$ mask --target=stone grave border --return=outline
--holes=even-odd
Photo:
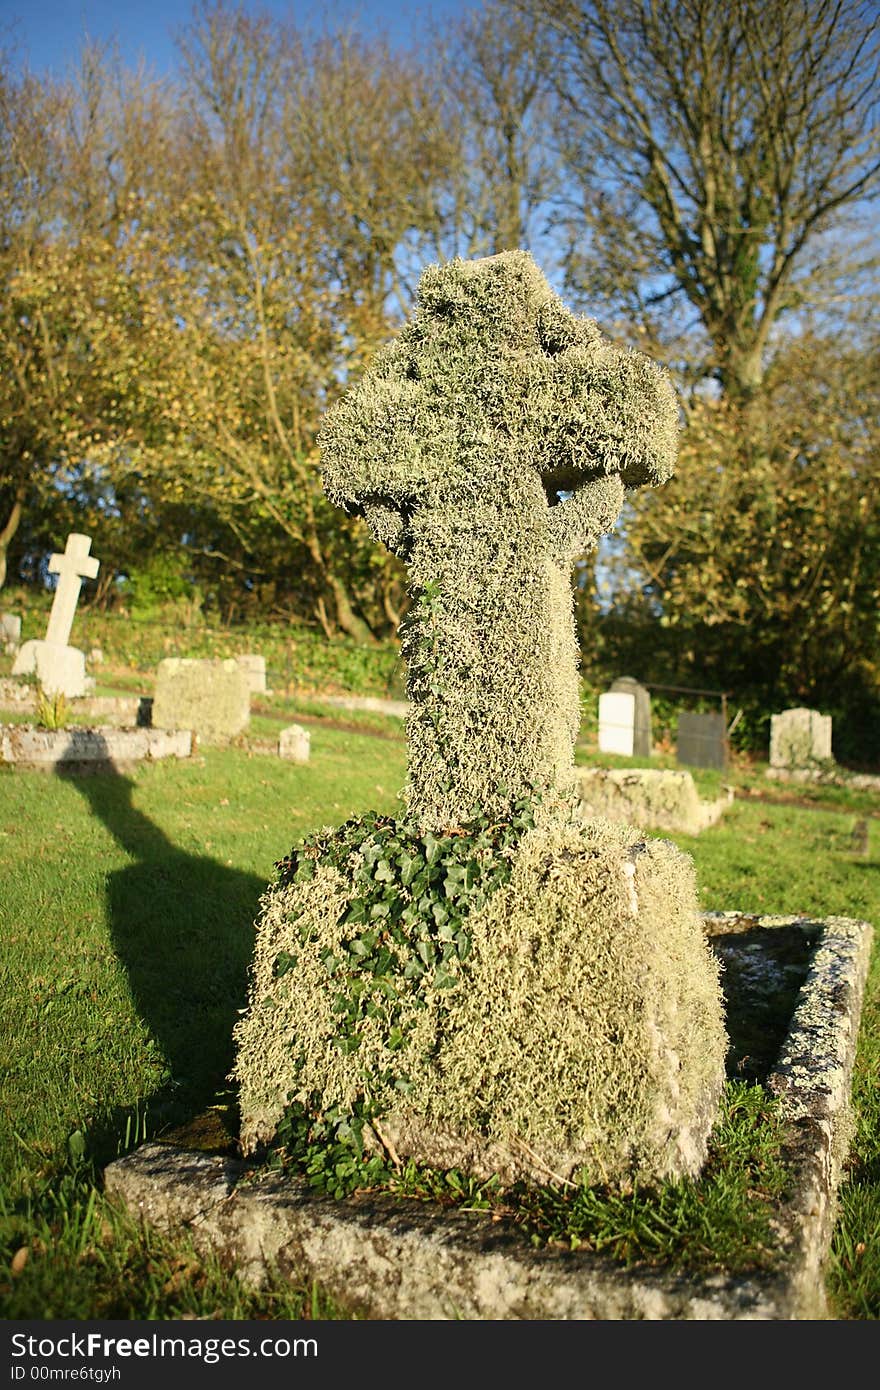
[[[168,731],[148,728],[120,729],[108,727],[92,728],[73,726],[58,730],[37,729],[29,725],[0,725],[0,764],[11,764],[23,770],[55,769],[60,766],[100,769],[124,766],[135,762],[173,757],[180,759],[190,757],[194,748],[191,731]]]
[[[779,1205],[776,1224],[784,1258],[778,1270],[762,1275],[689,1274],[669,1269],[630,1270],[589,1252],[529,1249],[511,1228],[483,1213],[463,1213],[371,1194],[335,1201],[314,1193],[299,1179],[267,1175],[255,1179],[248,1165],[226,1157],[201,1153],[169,1143],[149,1142],[105,1169],[106,1194],[163,1231],[186,1230],[198,1249],[231,1258],[245,1284],[259,1287],[275,1268],[292,1279],[317,1280],[327,1291],[371,1318],[398,1320],[492,1319],[813,1320],[829,1317],[821,1275],[831,1239],[837,1189],[849,1139],[851,1077],[873,932],[869,923],[842,917],[819,919],[728,912],[704,914],[709,932],[741,931],[745,945],[749,928],[796,927],[817,939],[784,1042],[766,1085],[780,1099],[786,1124],[786,1158],[792,1177],[788,1198]]]

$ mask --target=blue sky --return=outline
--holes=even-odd
[[[174,65],[173,32],[189,22],[193,7],[190,0],[0,0],[0,47],[11,47],[18,62],[36,72],[50,69],[60,76],[77,52],[85,34],[97,41],[117,40],[124,60],[133,66],[141,56],[158,73],[171,73]],[[348,20],[360,20],[358,27],[369,35],[385,30],[392,41],[404,43],[416,42],[427,18],[441,20],[477,6],[475,0],[379,0],[246,0],[244,8],[250,11],[268,11],[280,17],[291,15],[300,28],[336,27]]]

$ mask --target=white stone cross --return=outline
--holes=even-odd
[[[91,537],[72,532],[67,539],[65,552],[51,555],[48,566],[49,572],[59,574],[45,639],[49,643],[67,647],[83,579],[96,577],[100,561],[89,554]]]

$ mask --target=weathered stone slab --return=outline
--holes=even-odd
[[[90,729],[78,727],[59,730],[36,729],[29,726],[0,726],[0,762],[11,763],[24,767],[51,766],[66,763],[118,764],[171,757],[183,758],[190,756],[192,749],[191,731],[169,731],[146,729]]]
[[[771,717],[770,766],[778,768],[805,768],[832,761],[832,718],[814,710],[805,708],[796,708],[784,711]]]
[[[865,922],[842,918],[762,917],[733,912],[706,914],[707,931],[750,945],[750,931],[801,930],[812,945],[812,959],[768,1086],[780,1099],[790,1141],[785,1156],[791,1172],[790,1195],[779,1204],[776,1225],[783,1261],[777,1271],[760,1275],[683,1273],[667,1267],[630,1269],[584,1251],[533,1250],[513,1225],[490,1217],[368,1194],[337,1202],[314,1194],[302,1181],[266,1173],[255,1180],[252,1168],[224,1157],[199,1154],[173,1145],[147,1144],[105,1169],[106,1193],[164,1231],[185,1227],[199,1249],[229,1258],[246,1284],[260,1286],[275,1265],[293,1281],[314,1280],[352,1309],[369,1317],[401,1320],[486,1319],[811,1320],[828,1316],[821,1278],[833,1224],[835,1195],[848,1142],[851,1074],[873,929]]]
[[[158,665],[152,712],[152,723],[155,728],[170,729],[189,729],[206,743],[223,743],[243,732],[250,720],[250,691],[247,676],[235,659],[166,658]]]
[[[278,752],[280,758],[303,764],[309,760],[310,752],[310,733],[297,723],[283,729],[279,735]]]
[[[711,801],[701,800],[690,772],[658,769],[624,769],[578,768],[579,789],[584,815],[622,822],[636,826],[695,835],[718,822],[733,798],[732,788],[727,796]]]

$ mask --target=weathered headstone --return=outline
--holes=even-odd
[[[68,645],[83,579],[97,577],[99,560],[90,554],[91,537],[72,532],[68,537],[64,552],[50,556],[48,570],[59,575],[44,641],[27,641],[20,649],[13,665],[13,675],[35,674],[42,688],[50,695],[60,693],[70,697],[83,696],[92,685],[85,675],[85,657],[81,651]]]
[[[610,693],[630,693],[634,700],[633,742],[632,755],[639,758],[650,757],[653,751],[651,708],[650,693],[646,687],[632,677],[622,677],[614,680],[610,687]]]
[[[726,769],[728,762],[728,746],[726,722],[722,714],[712,713],[681,712],[677,720],[676,755],[678,762],[695,767]]]
[[[296,723],[283,729],[279,736],[278,754],[280,758],[299,763],[304,763],[309,760],[310,752],[310,736],[307,730]]]
[[[353,1145],[355,1167],[371,1144],[433,1166],[546,1183],[548,1174],[619,1183],[699,1172],[723,1082],[726,1045],[717,968],[702,934],[692,861],[669,843],[579,815],[573,750],[580,723],[578,665],[571,587],[572,562],[616,522],[626,488],[663,483],[673,469],[677,447],[677,401],[666,374],[644,357],[607,343],[593,322],[569,314],[526,252],[511,252],[473,262],[454,261],[423,273],[413,318],[326,417],[320,436],[326,495],[348,512],[363,514],[374,535],[408,564],[412,599],[402,643],[407,665],[409,766],[404,819],[365,815],[294,848],[262,903],[248,1009],[235,1029],[243,1150],[270,1140],[290,1107],[297,1127],[305,1115],[331,1142]]]
[[[265,658],[261,655],[255,654],[243,654],[236,658],[237,663],[245,673],[251,694],[266,694],[267,690]]]
[[[807,708],[793,708],[771,716],[770,766],[776,768],[809,768],[819,763],[828,763],[832,758],[832,717]]]
[[[5,652],[9,654],[16,652],[20,646],[21,632],[21,617],[11,613],[1,613],[0,618],[0,640],[3,644]]]
[[[223,743],[243,732],[250,720],[250,692],[246,675],[235,659],[166,658],[158,664],[151,716],[153,727],[159,729],[190,730],[204,743]]]

